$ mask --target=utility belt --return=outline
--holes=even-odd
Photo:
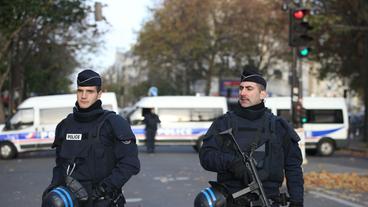
[[[262,201],[259,199],[258,195],[254,194],[248,194],[250,195],[245,195],[235,199],[230,198],[228,201],[228,206],[231,207],[258,207],[256,206],[262,207],[263,205]],[[271,196],[268,198],[269,202],[273,207],[280,206],[287,206],[289,199],[286,193],[282,193],[278,196]]]

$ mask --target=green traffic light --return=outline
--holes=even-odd
[[[307,118],[306,117],[302,117],[301,120],[302,123],[306,123],[307,122]]]
[[[301,57],[305,57],[309,55],[310,51],[310,49],[308,48],[303,48],[299,50],[299,56]]]

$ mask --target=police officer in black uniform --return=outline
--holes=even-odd
[[[158,116],[153,112],[153,108],[144,108],[144,118],[143,122],[145,125],[145,132],[146,142],[147,152],[150,153],[154,153],[155,149],[155,138],[157,131],[157,127],[161,122]]]
[[[102,103],[100,99],[102,93],[101,88],[101,79],[98,73],[91,70],[84,70],[78,74],[77,85],[78,83],[77,96],[77,101],[73,110],[73,113],[69,115],[57,125],[55,135],[55,140],[52,147],[56,149],[56,165],[53,170],[53,175],[51,185],[44,191],[43,198],[53,189],[57,186],[61,186],[65,185],[65,177],[71,177],[80,183],[88,193],[88,200],[79,202],[79,206],[91,207],[124,206],[125,200],[122,194],[122,186],[130,179],[132,175],[136,175],[140,170],[140,165],[135,137],[127,121],[113,112],[102,109]]]
[[[250,173],[235,150],[224,146],[224,142],[219,140],[217,134],[232,127],[235,139],[243,152],[248,153],[251,148],[255,149],[254,157],[256,161],[257,172],[262,182],[265,193],[272,206],[280,206],[284,197],[280,197],[280,189],[285,177],[288,191],[290,198],[290,206],[295,207],[299,207],[303,206],[303,195],[304,189],[303,184],[302,159],[302,155],[297,143],[300,139],[293,129],[284,119],[275,116],[265,107],[264,102],[267,95],[266,90],[267,83],[255,67],[246,66],[241,76],[241,82],[239,88],[239,96],[238,103],[234,110],[218,118],[212,125],[208,131],[199,154],[200,162],[204,169],[217,173],[217,182],[224,186],[228,195],[230,195],[243,189],[252,181]],[[248,206],[260,199],[256,194],[248,193],[234,200],[231,196],[227,197],[227,207],[233,207]]]

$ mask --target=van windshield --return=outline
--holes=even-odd
[[[10,120],[9,123],[6,128],[8,130],[18,129],[22,129],[27,127],[33,124],[34,118],[34,112],[33,108],[27,108],[25,109],[19,109]]]
[[[343,111],[340,109],[307,109],[306,112],[307,117],[306,118],[306,122],[304,123],[319,124],[329,124],[344,123],[343,116]],[[289,121],[290,122],[291,121],[291,117],[290,110],[288,109],[278,109],[277,111],[277,115],[282,117]]]

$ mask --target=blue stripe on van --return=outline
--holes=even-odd
[[[0,141],[11,140],[21,140],[34,139],[38,139],[53,138],[54,132],[50,131],[39,131],[37,132],[26,132],[18,133],[4,134],[0,134]]]
[[[12,134],[0,134],[0,140],[15,140],[13,139],[18,140],[27,139],[31,133],[16,133]]]
[[[338,128],[333,129],[325,130],[311,131],[311,133],[312,137],[315,137],[324,136],[337,131],[344,128],[345,127],[340,127]]]
[[[140,134],[144,134],[144,129],[139,129],[132,127],[132,130],[135,135]]]
[[[205,134],[207,132],[208,128],[193,128],[192,131],[193,134]]]

